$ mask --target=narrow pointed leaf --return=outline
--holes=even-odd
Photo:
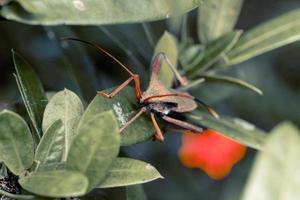
[[[227,65],[231,65],[240,63],[258,55],[262,54],[266,52],[277,48],[291,43],[300,40],[300,9],[298,8],[280,16],[273,19],[265,22],[244,33],[238,42],[234,47],[227,55]]]
[[[298,173],[300,173],[299,165],[300,165],[299,157],[300,151],[300,131],[292,123],[284,122],[275,127],[271,132],[262,151],[257,156],[245,189],[242,200],[250,200],[254,199],[259,200],[295,200],[299,199],[300,193],[299,189],[300,185]]]
[[[24,120],[17,114],[10,111],[5,110],[0,113],[0,155],[1,159],[10,170],[12,172],[17,175],[18,175],[31,166],[33,162],[34,153],[33,150],[33,142],[31,134],[29,128]]]
[[[53,96],[46,107],[44,114],[43,125],[43,131],[45,132],[55,121],[60,120],[62,121],[64,130],[63,135],[59,136],[59,137],[63,136],[64,141],[60,141],[63,148],[63,156],[61,160],[65,161],[67,157],[67,153],[69,150],[72,141],[76,134],[76,129],[79,122],[80,118],[83,113],[83,107],[82,103],[80,99],[76,94],[69,90],[65,89],[65,90],[59,92]]]
[[[41,165],[57,163],[61,162],[64,150],[65,134],[65,129],[61,120],[57,120],[49,127],[43,136],[38,146],[37,147],[35,155],[35,161],[37,161],[38,165]]]
[[[68,0],[64,1],[58,0],[37,0],[33,1],[21,0],[17,2],[11,0],[9,4],[3,5],[0,14],[4,17],[8,19],[30,24],[56,25],[61,24],[99,25],[105,24],[128,23],[158,20],[167,18],[175,12],[178,14],[180,13],[184,13],[198,6],[200,0],[175,0],[177,1],[170,0],[166,1],[156,0],[125,0],[119,1],[103,0],[99,1],[89,0],[81,1],[83,0]],[[173,7],[180,8],[175,10]]]
[[[253,125],[239,118],[234,118],[222,116],[220,119],[216,119],[209,115],[203,112],[197,112],[197,114],[190,114],[186,115],[188,119],[195,123],[211,129],[213,129],[228,137],[233,139],[245,145],[258,150],[262,149],[265,141],[266,135],[265,133]]]
[[[37,137],[41,137],[41,127],[43,114],[47,100],[45,93],[39,78],[32,68],[20,55],[13,51],[12,52],[16,74],[16,80],[24,103],[29,116],[33,126],[35,130],[38,135]]]
[[[166,31],[161,37],[156,45],[154,52],[154,56],[161,52],[165,53],[168,58],[172,64],[176,67],[177,63],[177,57],[178,51],[177,53],[176,39],[173,35]],[[167,87],[171,87],[174,79],[174,73],[168,64],[164,59],[162,63],[158,78]]]
[[[79,171],[87,176],[89,180],[89,189],[92,189],[100,183],[106,175],[109,168],[112,163],[116,157],[119,151],[120,139],[120,133],[118,127],[117,121],[111,110],[99,114],[90,118],[86,123],[81,123],[78,129],[78,134],[75,138],[70,149],[66,164],[67,169]]]
[[[198,32],[200,40],[204,43],[206,43],[219,37],[227,33],[232,31],[235,25],[239,15],[243,0],[206,0],[199,6],[198,17]]]
[[[101,188],[118,187],[132,185],[145,183],[162,177],[158,171],[151,165],[142,161],[132,159],[128,158],[117,158],[112,165],[105,179],[98,187]]]
[[[239,79],[232,77],[225,76],[221,75],[209,75],[203,74],[205,75],[201,75],[198,77],[206,78],[204,79],[208,82],[222,82],[232,84],[236,86],[237,86],[248,89],[260,95],[264,94],[263,93],[260,89],[251,84]],[[193,84],[193,82],[189,83],[192,84]]]
[[[242,32],[240,31],[236,31],[225,34],[224,36],[223,36],[210,42],[206,45],[204,50],[204,54],[202,58],[198,63],[191,66],[187,70],[187,74],[190,78],[194,78],[199,73],[204,71],[213,64],[219,60],[222,56],[223,55],[230,50],[237,41],[239,38]]]
[[[112,98],[107,98],[99,95],[98,94],[88,106],[84,113],[80,122],[80,126],[88,122],[92,118],[101,113],[105,111],[112,110],[117,118],[117,121],[120,127],[124,126],[124,124],[132,118],[141,108],[137,103],[135,93],[133,88],[128,86],[123,89],[122,91]],[[143,114],[135,121],[122,132],[121,137],[121,145],[129,145],[145,141],[151,139],[152,136],[155,130],[154,129],[150,119],[146,114]],[[106,90],[106,92],[110,92],[114,89],[109,89],[111,90]]]
[[[38,195],[49,197],[55,197],[59,198],[66,197],[79,196],[83,195],[87,192],[88,186],[88,180],[85,176],[78,172],[62,170],[56,170],[58,171],[38,172],[34,172],[20,178],[19,181],[20,185],[26,190]]]

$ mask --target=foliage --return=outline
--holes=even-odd
[[[263,150],[257,157],[243,195],[243,200],[252,199],[262,199],[266,200],[277,199],[299,199],[299,190],[297,189],[299,186],[298,178],[297,174],[299,170],[299,162],[298,157],[300,150],[300,133],[297,127],[295,127],[291,122],[283,122],[274,128],[268,138]],[[282,183],[286,183],[283,187]]]
[[[25,121],[17,114],[7,110],[3,110],[0,115],[0,126],[1,138],[0,145],[1,159],[11,172],[20,177],[19,182],[21,187],[34,194],[49,197],[59,197],[82,196],[97,186],[104,187],[110,187],[123,186],[147,182],[162,177],[155,168],[148,164],[134,159],[117,158],[120,145],[120,135],[118,129],[117,119],[111,110],[99,112],[95,115],[91,115],[88,111],[83,113],[83,108],[80,98],[74,93],[66,89],[56,93],[50,100],[45,109],[43,121],[43,135],[37,146],[34,156],[34,150],[33,141],[30,130]],[[25,79],[29,85],[33,83],[39,79]],[[33,196],[19,195],[18,198],[23,199],[31,198]],[[127,170],[122,171],[117,169],[122,166]],[[36,77],[35,73],[31,71],[32,75]],[[82,113],[86,118],[81,117]],[[12,193],[11,197],[16,198]],[[83,122],[84,118],[88,121]],[[4,192],[4,195],[10,195]],[[70,108],[73,108],[70,113]]]
[[[243,3],[243,0],[208,0],[201,2],[197,0],[186,0],[166,1],[154,0],[92,1],[71,0],[61,1],[53,0],[49,1],[43,0],[28,1],[0,0],[0,15],[5,19],[27,24],[45,26],[44,30],[62,56],[63,64],[67,68],[59,75],[64,77],[66,71],[71,74],[70,83],[64,82],[64,86],[73,89],[65,89],[52,93],[51,98],[47,99],[45,90],[38,75],[28,62],[16,52],[12,51],[16,80],[27,115],[15,109],[16,113],[0,107],[0,145],[1,177],[9,176],[1,169],[7,169],[18,177],[18,181],[23,190],[21,194],[13,194],[0,190],[0,193],[12,198],[29,199],[44,197],[59,198],[78,196],[88,198],[94,188],[105,192],[105,188],[124,188],[126,199],[147,199],[140,184],[162,178],[157,169],[144,161],[124,157],[123,147],[151,140],[155,130],[148,115],[142,115],[120,134],[119,129],[131,119],[142,107],[136,103],[135,91],[128,85],[114,97],[110,99],[97,95],[89,102],[98,87],[92,62],[84,48],[58,40],[67,34],[77,34],[79,27],[60,27],[55,25],[115,25],[111,26],[90,27],[85,34],[98,40],[98,33],[103,32],[102,41],[109,41],[106,46],[113,44],[125,51],[133,70],[139,72],[143,87],[147,87],[150,73],[144,64],[151,65],[151,58],[162,51],[188,82],[188,85],[178,85],[176,78],[168,63],[164,61],[158,79],[168,88],[188,92],[197,99],[202,99],[205,86],[218,83],[248,90],[263,96],[263,91],[254,85],[238,78],[229,73],[233,66],[280,47],[300,40],[300,9],[297,8],[260,24],[249,30],[234,29]],[[217,131],[221,134],[251,148],[262,151],[258,156],[244,193],[243,199],[253,199],[256,192],[262,199],[273,199],[278,196],[284,199],[294,199],[299,196],[295,189],[297,184],[290,172],[297,171],[298,131],[293,125],[286,123],[275,128],[268,138],[266,128],[261,129],[242,119],[221,114],[219,119],[215,119],[205,112],[198,110],[194,112],[181,115],[185,121]],[[106,92],[111,92],[115,87],[106,87],[110,85],[116,85],[114,78],[122,79],[123,75],[111,77],[102,72],[100,81]],[[167,19],[167,25],[171,30],[155,35],[152,25],[146,22]],[[197,11],[197,33],[190,33],[188,10]],[[216,102],[222,101],[222,89],[215,91],[207,89],[209,93],[216,95]],[[277,173],[284,174],[288,186],[281,187]],[[133,32],[126,30],[127,25],[115,24],[140,23],[131,25]],[[141,45],[144,40],[148,41],[151,47]],[[165,122],[159,121],[161,127],[168,127]],[[89,101],[86,108],[82,99]],[[196,40],[192,35],[199,35]],[[45,66],[51,66],[56,64],[47,65],[43,59]],[[42,70],[51,71],[46,67]],[[272,169],[278,169],[275,174]]]

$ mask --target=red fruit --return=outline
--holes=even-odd
[[[183,135],[182,141],[182,145],[179,150],[179,157],[183,165],[190,168],[199,168],[203,170],[209,176],[214,179],[221,179],[228,175],[234,165],[244,157],[246,151],[246,147],[235,141],[224,136],[213,130],[207,130],[202,133],[194,133],[190,131],[185,131]]]

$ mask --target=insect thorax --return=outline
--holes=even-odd
[[[150,110],[148,111],[158,113],[163,115],[167,115],[171,112],[176,110],[177,106],[178,106],[177,103],[169,102],[152,102],[146,105],[147,110]]]

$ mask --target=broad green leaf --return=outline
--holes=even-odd
[[[211,129],[213,129],[228,137],[233,139],[245,145],[258,150],[261,150],[265,142],[266,134],[262,131],[257,128],[253,125],[239,118],[235,118],[222,116],[220,119],[216,119],[209,115],[203,112],[198,112],[195,114],[190,114],[186,115],[191,121],[195,123]]]
[[[205,0],[200,6],[198,10],[198,30],[199,38],[203,43],[207,43],[212,40],[216,39],[221,36],[232,31],[236,23],[242,6],[243,0]]]
[[[222,82],[232,84],[239,87],[248,89],[260,95],[264,94],[263,93],[262,91],[253,85],[237,78],[221,75],[212,75],[205,74],[198,76],[201,77],[205,79],[205,81],[210,82]],[[193,82],[189,83],[192,84],[193,84]]]
[[[15,77],[24,103],[29,116],[33,126],[37,134],[38,134],[35,139],[39,139],[41,136],[41,126],[44,109],[47,102],[47,99],[42,85],[37,75],[32,68],[20,55],[13,51],[12,50],[13,59],[16,72]]]
[[[132,185],[134,186],[130,186],[126,187],[126,200],[146,200],[147,198],[142,186],[143,185]]]
[[[54,162],[50,163],[42,164],[38,163],[35,169],[35,172],[51,171],[66,169],[65,168],[65,162]]]
[[[9,198],[14,199],[32,199],[36,198],[32,195],[27,195],[15,194],[7,192],[4,190],[0,189],[0,193],[2,196],[3,194],[2,199],[4,195],[6,197],[10,197],[7,199],[11,199]]]
[[[55,197],[59,198],[64,197],[68,197],[84,195],[87,191],[88,187],[88,179],[82,174],[78,172],[72,171],[60,170],[55,171],[41,172],[35,172],[24,175],[20,177],[19,182],[22,187],[26,190],[38,195],[49,197]]]
[[[276,18],[263,23],[244,33],[231,51],[227,55],[227,65],[231,65],[240,63],[258,55],[262,54],[266,52],[277,48],[291,43],[300,40],[300,9],[298,8],[280,16]]]
[[[163,178],[157,170],[151,165],[142,161],[132,159],[128,158],[117,158],[112,165],[106,177],[102,183],[97,187],[101,188],[118,187],[132,185],[145,183],[159,178]]]
[[[157,0],[124,0],[120,1],[103,0],[99,1],[89,0],[81,1],[83,0],[67,0],[63,1],[59,0],[36,0],[34,1],[20,0],[17,2],[12,0],[10,4],[5,4],[0,12],[2,16],[8,19],[30,24],[56,25],[61,24],[94,25],[141,22],[157,20],[167,18],[175,12],[177,14],[184,13],[198,6],[200,0],[169,0],[165,1]]]
[[[61,134],[58,139],[60,144],[59,146],[63,147],[62,151],[64,156],[60,159],[65,161],[72,141],[76,134],[76,129],[84,109],[82,103],[80,99],[76,94],[69,90],[65,89],[59,92],[53,96],[46,107],[44,114],[43,123],[43,131],[45,132],[55,121],[60,120],[62,121],[64,130]],[[63,139],[63,141],[60,140]]]
[[[300,163],[299,159],[300,149],[300,132],[294,125],[288,122],[280,124],[274,128],[268,137],[262,152],[261,151],[257,156],[244,191],[242,200],[250,200],[254,199],[259,200],[295,200],[299,199],[300,193],[299,189],[300,185],[299,178],[300,169],[299,167]]]
[[[58,163],[62,161],[63,151],[64,153],[65,132],[65,128],[61,120],[57,120],[47,129],[40,142],[37,147],[35,155],[35,161],[40,165],[55,163]]]
[[[229,51],[238,40],[242,32],[240,31],[235,31],[226,34],[219,38],[209,42],[205,47],[204,52],[204,54],[200,62],[196,63],[188,67],[186,74],[191,78],[194,78],[198,74],[206,70],[213,64],[219,60],[225,53]]]
[[[168,58],[175,68],[177,64],[177,53],[178,55],[176,43],[176,38],[168,32],[166,30],[163,35],[161,37],[156,45],[154,52],[154,56],[161,52],[165,53]],[[163,82],[165,86],[170,87],[171,87],[174,79],[174,73],[168,64],[164,59],[162,63],[158,78]]]
[[[92,118],[101,113],[105,111],[112,110],[117,118],[118,123],[120,128],[135,115],[141,108],[137,103],[135,93],[132,87],[127,86],[119,93],[111,99],[98,95],[94,98],[85,111],[80,122],[79,126],[85,124]],[[129,126],[121,133],[121,145],[129,145],[145,141],[151,139],[152,136],[155,130],[154,129],[150,118],[147,114],[143,114],[135,121]],[[109,92],[113,90],[111,89],[106,91]]]
[[[88,177],[89,181],[89,189],[92,189],[100,183],[106,175],[109,168],[112,163],[118,154],[119,150],[120,142],[120,133],[118,129],[117,121],[111,110],[99,114],[95,116],[90,116],[89,120],[85,123],[81,123],[78,128],[78,134],[73,141],[69,153],[66,164],[66,168],[72,170],[78,171],[84,174]]]
[[[34,153],[33,148],[33,142],[31,134],[29,129],[25,121],[17,114],[7,110],[5,110],[0,113],[0,155],[1,159],[9,169],[12,172],[16,175],[20,174],[31,166],[33,162]]]

